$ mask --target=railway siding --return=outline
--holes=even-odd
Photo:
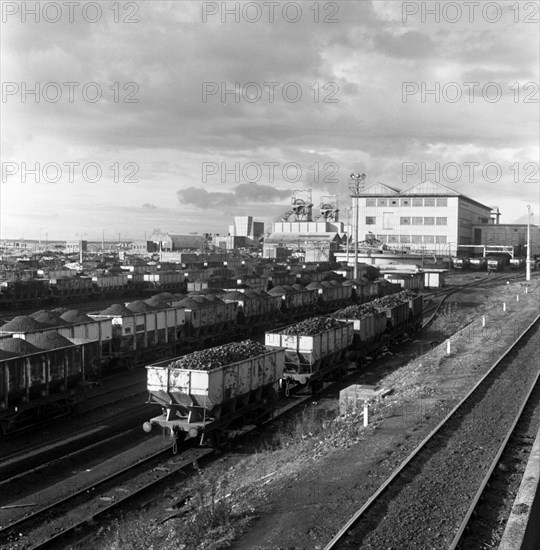
[[[520,350],[512,360],[501,362],[487,378],[480,391],[474,393],[463,408],[457,411],[403,472],[401,481],[392,486],[380,504],[376,503],[360,522],[336,548],[364,547],[373,548],[411,547],[411,542],[418,548],[447,548],[452,541],[461,520],[467,512],[470,501],[474,495],[516,414],[516,409],[538,373],[536,362],[532,358],[532,350],[538,350],[538,329],[528,345]]]
[[[447,357],[444,351],[444,346],[441,346],[441,349],[436,350],[438,358],[434,363],[435,366],[441,366],[448,367],[447,359],[452,359],[452,357]],[[497,336],[495,336],[495,340],[493,342],[493,348],[499,348],[501,344],[497,342]],[[512,319],[511,314],[516,313],[509,310],[507,319]],[[459,353],[462,358],[464,355],[464,351],[462,348]],[[484,338],[483,342],[485,343],[486,334],[483,332],[482,337]],[[321,507],[322,503],[321,502],[317,502],[317,506]],[[323,447],[322,452],[323,456],[327,450],[326,451]],[[422,367],[426,370],[427,365],[425,363]],[[413,395],[411,394],[408,396],[413,397]],[[278,477],[280,476],[275,476]]]
[[[137,461],[160,450],[170,448],[170,442],[161,436],[157,436],[146,440],[119,455],[114,456],[83,471],[73,470],[70,476],[36,494],[27,496],[21,499],[13,499],[9,503],[13,508],[2,510],[2,519],[0,523],[4,526],[24,518],[29,511],[36,512],[45,504],[47,506],[68,497],[76,491],[85,487],[92,487],[96,481],[105,479],[111,473],[127,466],[133,462],[134,456]]]
[[[342,429],[343,434],[329,439],[319,433],[305,444],[306,450],[298,448],[284,468],[283,475],[277,476],[267,491],[269,499],[262,494],[258,496],[259,504],[256,509],[260,516],[249,531],[236,542],[234,549],[246,549],[255,547],[294,546],[310,548],[322,547],[339,524],[343,524],[376,490],[380,485],[433,428],[505,350],[515,335],[514,328],[519,321],[522,329],[537,315],[539,284],[535,281],[526,296],[503,312],[499,302],[506,293],[514,298],[522,287],[517,281],[496,289],[478,289],[483,305],[469,310],[469,322],[480,329],[472,336],[465,330],[455,339],[452,353],[447,355],[445,342],[428,352],[418,355],[419,342],[414,342],[391,360],[408,364],[392,372],[392,367],[367,366],[365,374],[357,383],[380,383],[395,390],[391,396],[370,410],[370,426],[364,430],[357,427],[361,420],[352,416],[341,423],[350,427]],[[311,486],[320,496],[308,500],[304,493]],[[488,318],[488,330],[481,331],[482,315]],[[309,464],[309,456],[317,458],[317,462]]]

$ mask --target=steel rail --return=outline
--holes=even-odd
[[[144,484],[115,501],[94,512],[90,515],[64,528],[45,540],[32,545],[26,550],[37,550],[46,548],[55,543],[60,539],[98,517],[118,507],[118,506],[139,495],[143,492],[182,470],[194,462],[214,452],[214,450],[209,448],[195,450],[196,456],[187,458],[179,465],[175,468],[167,472],[162,472],[158,479],[153,479]]]
[[[462,289],[467,288],[485,283],[489,283],[498,281],[502,279],[507,278],[505,275],[500,275],[489,279],[485,279],[477,280],[459,286],[455,288],[451,288],[445,291],[432,295],[436,297],[443,296],[440,302],[434,307],[428,309],[433,309],[434,312],[430,319],[422,325],[422,329],[426,328],[430,324],[432,323],[439,310],[448,297],[452,296],[451,295],[461,291]]]
[[[113,419],[117,419],[121,416],[131,416],[137,411],[141,411],[148,406],[145,402],[125,409],[120,412],[116,412],[112,415],[90,424],[84,428],[84,432],[73,437],[69,433],[33,446],[29,446],[5,455],[0,455],[0,470],[6,466],[9,462],[42,453],[52,450],[56,447],[60,447],[64,445],[68,445],[78,439],[90,436],[111,427],[106,423]],[[92,408],[85,412],[92,412]],[[113,405],[115,402],[111,402]]]
[[[53,509],[74,499],[89,491],[94,489],[132,470],[165,454],[170,453],[170,447],[168,447],[141,458],[136,462],[131,464],[109,475],[87,485],[73,493],[46,505],[27,516],[18,519],[6,525],[0,526],[0,534],[8,532],[21,525],[33,520],[42,515],[46,512]]]
[[[475,495],[460,527],[449,547],[449,550],[455,550],[460,543],[466,530],[470,520],[481,498],[483,493],[491,478],[494,471],[514,432],[516,427],[522,416],[524,410],[527,405],[534,390],[540,379],[540,370],[534,380],[527,394],[523,400],[518,412],[503,441],[485,476],[480,485]]]
[[[80,496],[88,491],[96,488],[143,464],[170,452],[170,447],[161,450],[130,465],[119,471],[88,485],[74,493],[44,507],[32,514],[22,518],[0,528],[0,534],[10,531],[17,527],[35,519],[44,513]],[[50,543],[67,534],[71,531],[83,525],[92,519],[114,508],[155,484],[185,467],[183,465],[142,486],[137,490],[119,499],[88,517],[58,532],[52,538],[29,548],[44,548]],[[312,395],[299,396],[299,397],[274,411],[273,416],[261,425],[265,425],[312,399]],[[197,457],[189,459],[188,464],[214,452],[214,448],[198,448],[194,449],[188,449],[182,454],[191,453],[196,453]],[[247,430],[240,431],[239,435],[243,436],[255,430],[256,425]]]
[[[457,412],[463,407],[476,392],[479,387],[490,377],[498,366],[514,349],[525,336],[540,320],[539,314],[506,351],[491,367],[465,396],[448,414],[421,442],[414,450],[368,500],[347,522],[338,532],[324,548],[323,550],[331,550],[337,547],[343,540],[346,534],[365,514],[378,500],[381,496],[401,474],[412,461]]]
[[[105,439],[100,440],[84,447],[79,448],[67,454],[63,454],[35,467],[22,471],[7,478],[0,480],[0,486],[10,483],[25,476],[39,472],[39,471],[47,468],[53,464],[80,455],[98,447],[103,446],[115,440],[126,436],[132,432],[136,432],[137,428],[132,428],[113,435]]]

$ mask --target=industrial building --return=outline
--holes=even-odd
[[[204,248],[207,242],[206,236],[194,234],[182,235],[175,235],[157,230],[153,232],[149,239],[152,242],[156,244],[156,251],[161,250],[165,252],[188,250],[200,250]]]
[[[245,248],[259,245],[260,240],[264,234],[264,223],[255,221],[252,216],[235,216],[233,224],[229,225],[229,232],[227,236],[223,236],[217,235],[213,237],[213,243],[217,246],[223,249],[229,250],[241,248]]]
[[[252,216],[235,216],[233,225],[229,225],[229,236],[234,237],[246,237],[255,241],[261,238],[264,234],[264,223],[255,221]]]
[[[423,182],[401,190],[379,183],[375,183],[360,190],[358,199],[359,217],[359,240],[376,240],[387,248],[394,248],[403,250],[432,252],[438,254],[456,254],[457,245],[474,245],[475,235],[472,227],[497,223],[500,214],[498,210],[483,204],[441,184],[430,182]]]
[[[311,198],[311,190],[296,190],[293,195],[290,209],[282,216],[280,220],[273,223],[271,231],[265,239],[263,249],[263,257],[281,260],[292,254],[299,256],[308,262],[332,261],[335,254],[346,239],[343,223],[339,221],[339,210],[336,196],[323,196],[321,200],[320,214],[313,218],[313,204]]]

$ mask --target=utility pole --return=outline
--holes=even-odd
[[[358,174],[350,173],[349,187],[350,195],[353,200],[354,206],[355,207],[354,224],[354,264],[353,279],[356,280],[358,276],[358,247],[359,205],[358,201],[361,189],[364,187],[366,175],[364,174]]]
[[[530,281],[531,277],[531,256],[530,251],[531,247],[530,238],[530,219],[532,215],[531,210],[531,206],[527,205],[528,212],[527,225],[527,243],[526,266],[526,281]]]

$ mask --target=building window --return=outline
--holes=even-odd
[[[434,236],[430,235],[424,235],[424,243],[430,243],[430,244],[435,242],[435,240]]]
[[[388,243],[398,243],[398,237],[395,235],[388,235]]]
[[[399,205],[399,201],[396,199],[391,199],[390,201],[390,205],[393,206],[397,206]]]
[[[417,244],[423,243],[422,242],[422,236],[420,235],[414,235],[413,237],[412,235],[411,242]]]
[[[436,236],[436,243],[439,244],[446,244],[447,240],[447,237],[443,235],[440,235]]]
[[[422,217],[413,217],[412,220],[412,224],[415,225],[422,225]]]
[[[411,202],[410,199],[401,199],[401,206],[410,206]]]
[[[368,225],[375,225],[376,223],[376,217],[366,217],[365,220],[365,224]]]
[[[401,235],[400,238],[400,242],[404,244],[409,243],[410,243],[410,236],[406,235]]]
[[[410,225],[411,221],[411,218],[409,217],[400,217],[400,225]]]
[[[447,217],[437,217],[436,220],[436,225],[447,225]]]
[[[424,206],[426,207],[431,206],[435,206],[435,199],[433,198],[425,198],[424,201]]]
[[[388,203],[387,199],[377,199],[377,206],[383,206],[383,207],[388,205]]]
[[[366,207],[372,207],[376,206],[376,199],[366,199]]]
[[[376,235],[377,240],[378,240],[382,243],[386,243],[387,239],[387,235]]]
[[[447,198],[437,198],[436,201],[436,206],[440,207],[444,207],[448,206],[447,202]]]
[[[423,205],[423,199],[421,198],[413,198],[412,201],[412,206],[418,207],[422,207]]]
[[[435,223],[435,218],[433,217],[424,217],[424,225],[434,225]]]
[[[392,230],[393,228],[393,213],[384,212],[383,215],[383,229],[388,230]]]
[[[479,223],[484,224],[485,224],[489,223],[489,219],[487,218],[479,218]]]

